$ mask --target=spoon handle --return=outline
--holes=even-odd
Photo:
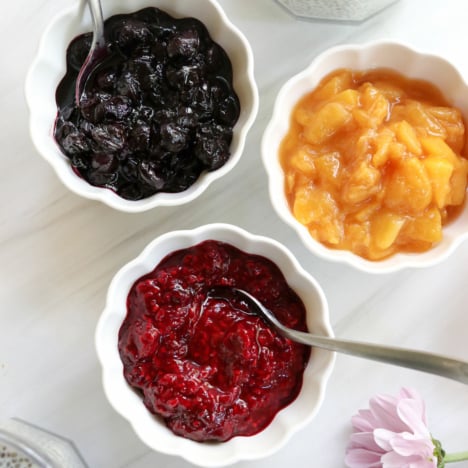
[[[93,33],[94,31],[93,41],[96,42],[102,41],[104,36],[104,26],[102,9],[100,0],[87,0],[91,15],[93,23]]]
[[[91,47],[85,60],[77,76],[75,88],[75,100],[78,107],[80,107],[80,103],[84,92],[86,83],[90,75],[95,68],[98,62],[106,56],[106,43],[104,33],[104,25],[102,9],[100,0],[87,0],[93,24],[93,33]]]
[[[452,379],[468,385],[468,363],[447,357],[427,352],[410,350],[394,347],[324,337],[310,334],[289,329],[285,334],[291,339],[295,341],[329,350],[409,368],[418,370]]]

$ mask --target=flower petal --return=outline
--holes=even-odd
[[[405,423],[398,417],[397,408],[398,401],[395,397],[384,395],[378,395],[371,399],[369,405],[370,405],[370,409],[378,424],[373,427],[379,427],[394,431],[395,432],[402,432],[409,429],[408,428]]]
[[[358,414],[352,417],[352,424],[356,432],[372,432],[374,428],[378,427],[377,422],[372,412],[368,408],[363,410],[359,410]]]
[[[392,450],[391,440],[398,435],[397,433],[383,428],[378,428],[380,429],[375,429],[373,433],[374,439],[377,445],[383,450],[387,452]]]
[[[398,403],[397,412],[399,417],[408,427],[412,433],[425,437],[430,438],[430,434],[425,421],[425,410],[424,406],[420,401],[409,399],[403,399]]]
[[[419,437],[406,433],[395,436],[390,442],[393,450],[399,454],[407,457],[413,455],[417,455],[423,458],[432,458],[434,451],[434,445],[432,441],[433,440],[417,438]]]
[[[377,453],[364,449],[353,449],[348,452],[345,457],[345,465],[350,468],[382,468],[381,459],[381,453]]]
[[[376,452],[384,453],[384,452],[375,441],[373,432],[356,432],[351,435],[350,440],[350,444],[348,445],[348,449],[353,448],[362,448]]]
[[[409,468],[409,463],[412,461],[407,458],[395,452],[391,451],[381,457],[382,464],[382,468]]]
[[[423,421],[426,425],[427,426],[426,414],[425,403],[422,397],[416,389],[403,387],[400,391],[399,395],[401,399],[410,399],[416,401],[420,403],[422,409],[421,412],[423,416]]]
[[[382,464],[382,468],[437,468],[437,464],[430,460],[425,459],[417,456],[405,457],[400,455],[395,452],[389,452],[381,457]]]

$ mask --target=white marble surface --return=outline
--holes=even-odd
[[[463,0],[402,0],[363,24],[296,21],[272,0],[221,0],[222,6],[251,42],[256,60],[255,72],[260,91],[260,112],[249,137],[241,163],[225,178],[216,182],[197,200],[183,207],[158,209],[139,215],[121,214],[99,203],[84,200],[68,192],[32,146],[28,132],[28,114],[23,94],[24,79],[41,34],[51,16],[74,0],[18,0],[3,2],[0,20],[0,150],[0,417],[17,416],[74,440],[91,468],[191,467],[183,460],[151,452],[137,439],[129,425],[107,404],[101,384],[100,370],[94,347],[94,331],[111,277],[123,264],[138,254],[153,237],[176,228],[189,228],[210,222],[228,222],[284,242],[323,286],[330,305],[332,326],[338,336],[430,350],[468,360],[467,302],[468,242],[461,246],[451,258],[435,268],[375,277],[314,258],[300,243],[291,229],[282,224],[269,205],[266,177],[260,159],[260,139],[271,112],[276,93],[287,78],[302,69],[321,51],[336,44],[384,38],[403,40],[419,48],[444,54],[468,76],[468,52],[467,3]],[[275,455],[262,461],[239,463],[237,468],[322,467],[342,467],[344,451],[350,431],[349,419],[376,392],[397,392],[401,386],[415,386],[426,398],[431,431],[449,451],[468,450],[468,388],[446,379],[344,356],[338,356],[323,406],[315,420]]]

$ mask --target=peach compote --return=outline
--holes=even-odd
[[[442,226],[455,216],[464,202],[467,183],[468,161],[465,157],[465,129],[461,112],[448,104],[439,90],[428,82],[406,78],[388,69],[357,71],[341,69],[325,77],[317,87],[298,102],[293,111],[289,130],[281,145],[280,157],[285,176],[285,191],[292,211],[296,219],[306,227],[314,238],[328,247],[351,251],[369,260],[380,260],[398,252],[421,252],[429,249],[442,238]]]

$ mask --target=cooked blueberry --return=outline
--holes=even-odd
[[[211,94],[211,90],[208,83],[204,82],[200,87],[196,88],[193,96],[192,105],[195,111],[198,116],[199,120],[205,120],[211,116],[213,111],[213,102]]]
[[[151,47],[151,51],[153,55],[155,60],[160,63],[165,63],[167,59],[167,52],[166,45],[160,41],[157,41],[153,43]]]
[[[117,74],[115,70],[111,69],[105,69],[98,72],[95,78],[96,85],[101,89],[106,90],[112,90],[116,82],[117,78]]]
[[[90,163],[89,157],[85,154],[79,153],[78,154],[74,154],[71,158],[71,162],[72,166],[73,167],[80,171],[85,170],[89,167]]]
[[[154,114],[154,110],[152,107],[143,105],[139,107],[138,112],[139,118],[144,121],[149,122],[153,119]]]
[[[201,163],[197,158],[193,158],[191,152],[186,150],[172,156],[171,160],[172,172],[172,176],[164,189],[169,192],[178,192],[188,189],[196,180],[202,171],[203,167]]]
[[[62,146],[64,150],[67,154],[72,155],[78,153],[85,152],[89,150],[89,144],[86,137],[82,133],[76,130],[67,134],[62,140]]]
[[[169,85],[177,89],[193,89],[199,85],[200,79],[200,70],[197,66],[191,65],[184,65],[180,67],[170,66],[169,65],[166,71],[166,78]]]
[[[216,109],[216,113],[218,120],[225,124],[233,127],[238,119],[240,112],[240,108],[238,100],[236,97],[231,95],[219,103]]]
[[[144,195],[142,194],[142,190],[140,186],[136,184],[130,184],[128,185],[124,185],[120,187],[119,194],[122,198],[129,200],[135,201],[144,198]]]
[[[177,113],[175,109],[165,108],[164,108],[155,112],[153,119],[156,122],[160,125],[161,125],[173,122],[176,117],[177,117]]]
[[[113,154],[109,153],[95,153],[90,160],[90,168],[94,170],[98,170],[102,172],[106,172],[108,173],[113,172],[117,169],[118,165],[118,161],[117,157]]]
[[[146,183],[152,187],[157,190],[161,190],[165,184],[165,180],[162,176],[160,170],[158,166],[155,162],[151,161],[143,160],[139,165],[139,174],[142,180]]]
[[[114,172],[109,173],[107,172],[102,172],[98,169],[90,169],[87,173],[87,178],[91,185],[98,186],[112,186],[116,182],[118,175]]]
[[[79,108],[82,118],[92,123],[97,123],[103,120],[104,115],[101,108],[97,106],[101,103],[97,96],[88,95],[82,98],[80,102],[80,108]]]
[[[154,67],[152,63],[143,60],[141,61],[134,61],[133,66],[129,71],[136,80],[140,89],[139,89],[137,94],[141,94],[141,90],[146,90],[151,89],[152,86],[157,86],[158,82],[160,78],[158,71]]]
[[[132,183],[137,182],[138,178],[139,170],[138,171],[139,159],[136,157],[129,157],[120,163],[120,173],[125,180]]]
[[[103,117],[108,120],[124,120],[132,111],[132,105],[131,101],[128,97],[120,95],[116,95],[110,99],[99,104],[98,112],[102,112]]]
[[[191,57],[197,53],[200,43],[200,39],[198,33],[195,29],[190,29],[175,33],[173,37],[168,41],[167,48],[167,52],[169,57],[175,57],[180,56],[188,58]]]
[[[195,153],[197,157],[205,166],[209,170],[215,170],[222,166],[228,159],[230,154],[229,149],[229,142],[224,130],[221,126],[211,127],[205,125],[203,128],[202,126],[197,134],[195,148]]]
[[[69,122],[65,122],[56,128],[56,135],[59,135],[60,140],[60,144],[64,151],[68,155],[73,155],[79,153],[88,151],[90,149],[88,141],[86,137],[83,132],[78,129],[73,123]]]
[[[94,127],[94,124],[86,120],[82,119],[79,124],[79,129],[88,137],[92,136],[91,135],[91,132]]]
[[[129,141],[129,145],[132,150],[138,150],[142,151],[148,148],[150,144],[151,132],[151,128],[149,124],[141,121],[134,126],[130,134]]]
[[[181,106],[178,111],[178,115],[176,121],[179,126],[186,129],[193,129],[197,127],[198,121],[197,115],[196,115],[193,110],[190,106],[184,107],[186,106]]]
[[[172,152],[177,152],[182,150],[186,146],[187,142],[187,134],[185,130],[174,123],[168,123],[162,125],[160,131],[161,143],[163,147]]]
[[[103,124],[94,126],[91,132],[92,138],[99,148],[102,150],[110,152],[115,152],[124,148],[126,144],[126,138],[124,125],[115,123],[116,124]]]
[[[174,32],[176,28],[176,24],[174,20],[170,15],[163,11],[156,8],[151,8],[151,7],[139,11],[134,14],[135,18],[145,21],[155,37],[158,38],[164,38],[170,35]]]
[[[130,18],[123,21],[121,26],[116,33],[116,42],[119,47],[126,51],[130,51],[135,44],[146,44],[150,43],[153,37],[152,33],[146,22],[145,22]]]
[[[216,170],[226,163],[230,155],[229,151],[229,147],[224,140],[205,138],[198,141],[195,147],[195,154],[203,163],[208,170]]]
[[[152,52],[152,48],[151,43],[140,45],[135,46],[130,52],[130,55],[133,60],[135,64],[140,63],[148,63],[148,64],[154,60],[154,56]]]
[[[120,95],[125,96],[135,101],[139,101],[141,92],[141,87],[140,83],[135,75],[127,71],[123,73],[119,79],[116,84],[116,90]]]

